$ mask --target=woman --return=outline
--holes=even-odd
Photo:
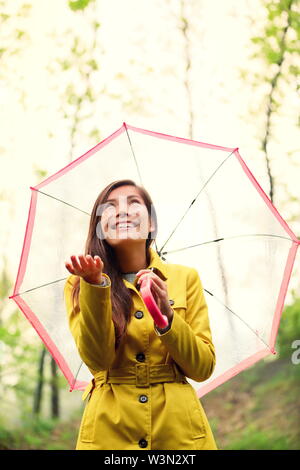
[[[70,328],[75,340],[80,356],[95,377],[84,392],[83,399],[88,399],[82,419],[76,449],[93,449],[126,450],[132,449],[161,450],[218,449],[204,411],[194,389],[185,377],[200,382],[210,378],[215,366],[215,351],[212,341],[206,303],[201,282],[196,270],[187,266],[164,263],[152,247],[157,231],[157,221],[154,207],[147,191],[130,180],[120,180],[109,185],[99,195],[94,205],[84,255],[72,255],[65,265],[70,273],[65,286],[65,298]],[[140,281],[149,275],[153,281],[152,292],[160,310],[168,319],[168,326],[159,330],[147,309],[139,292]]]

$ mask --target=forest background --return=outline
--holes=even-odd
[[[223,146],[239,147],[241,155],[275,206],[300,239],[299,64],[300,17],[298,0],[125,0],[30,0],[0,0],[0,161],[1,165],[0,180],[0,390],[2,398],[0,413],[0,449],[74,449],[83,405],[80,392],[69,393],[66,381],[33,329],[13,301],[9,300],[18,269],[30,201],[30,188],[81,155],[120,127],[123,122],[139,127]],[[220,449],[300,449],[300,357],[297,351],[300,345],[300,271],[298,250],[280,325],[276,356],[263,360],[201,399]]]

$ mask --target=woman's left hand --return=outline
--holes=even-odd
[[[167,286],[165,282],[156,274],[152,270],[148,269],[141,269],[136,275],[138,278],[138,284],[140,285],[141,281],[146,277],[150,277],[153,281],[151,286],[151,290],[155,301],[158,307],[162,314],[167,316],[170,325],[170,323],[173,317],[173,311],[171,307],[170,307],[168,295]]]

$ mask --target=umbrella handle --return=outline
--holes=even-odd
[[[160,328],[165,328],[168,324],[168,320],[167,316],[162,314],[157,305],[154,299],[153,295],[151,291],[151,286],[152,280],[150,277],[146,277],[141,281],[140,288],[140,292],[145,303],[147,308],[152,316],[156,325]]]

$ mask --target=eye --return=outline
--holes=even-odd
[[[142,203],[138,200],[136,199],[131,201],[133,204],[134,202],[140,204]]]
[[[107,203],[103,203],[97,210],[97,215],[101,217],[103,213],[110,213],[112,209],[114,207],[113,203],[109,202]]]
[[[103,209],[110,208],[110,207],[114,207],[114,203],[110,202],[106,203],[104,203]]]

